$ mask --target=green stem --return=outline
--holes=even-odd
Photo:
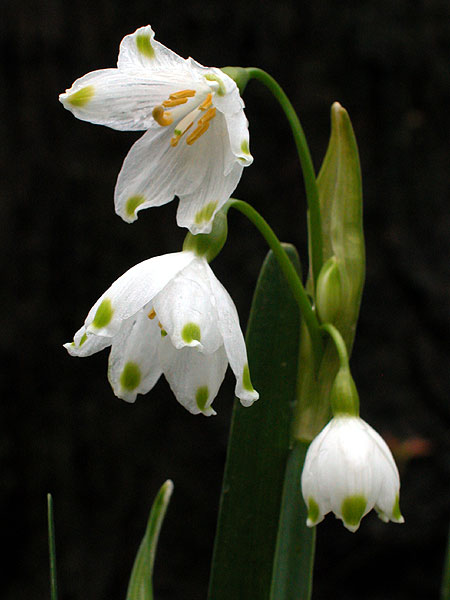
[[[274,232],[265,220],[251,205],[243,201],[231,198],[223,209],[225,213],[232,207],[244,214],[257,228],[265,239],[272,250],[288,283],[304,319],[310,335],[315,360],[316,368],[320,363],[323,350],[320,328],[319,324],[306,292],[299,276],[282,245],[278,239]]]
[[[327,333],[333,341],[339,358],[341,368],[349,369],[349,360],[347,348],[345,343],[340,333],[334,325],[327,323],[320,326],[320,330]]]
[[[53,516],[53,500],[51,494],[48,494],[47,497],[48,519],[48,528],[49,550],[50,574],[51,600],[57,600],[57,585],[56,564],[55,541],[54,514]]]
[[[284,112],[290,124],[295,142],[303,173],[305,185],[309,214],[309,225],[311,249],[311,263],[314,284],[316,281],[323,263],[323,250],[321,216],[318,190],[315,172],[311,156],[304,132],[299,119],[291,103],[283,90],[277,82],[266,72],[258,68],[252,67],[245,68],[250,79],[256,79],[265,85],[272,93],[278,101]]]

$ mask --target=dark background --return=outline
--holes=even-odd
[[[174,479],[175,491],[161,537],[155,572],[156,598],[194,600],[205,598],[232,401],[233,379],[229,373],[215,404],[217,418],[193,417],[177,403],[163,379],[151,393],[130,406],[114,397],[106,380],[106,352],[84,360],[71,359],[62,348],[83,321],[88,309],[116,277],[143,258],[178,250],[185,234],[175,224],[176,203],[143,212],[131,227],[113,212],[113,187],[125,154],[137,136],[78,121],[58,103],[58,95],[78,77],[92,70],[115,65],[120,39],[149,22],[163,44],[206,65],[254,65],[266,69],[280,82],[299,111],[317,169],[327,146],[330,104],[338,99],[349,111],[359,143],[363,175],[367,250],[367,280],[352,365],[361,396],[362,416],[392,441],[401,468],[404,526],[382,524],[373,514],[365,518],[357,535],[350,534],[330,516],[319,526],[314,599],[437,599],[449,518],[450,414],[448,398],[450,267],[449,196],[450,5],[447,0],[400,0],[313,2],[281,0],[276,3],[206,1],[177,2],[52,0],[15,2],[2,0],[0,18],[2,67],[0,131],[3,293],[1,316],[2,404],[0,428],[1,543],[5,552],[0,594],[6,600],[48,598],[46,519],[46,492],[54,494],[61,600],[111,600],[125,598],[127,581],[154,494],[167,477]],[[255,81],[245,91],[254,165],[244,173],[236,195],[255,204],[284,240],[294,242],[305,257],[304,193],[293,142],[284,119],[270,95]],[[231,215],[229,241],[213,268],[236,302],[244,326],[247,320],[253,288],[266,248],[241,215]]]

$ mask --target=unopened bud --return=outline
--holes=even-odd
[[[323,266],[321,270],[317,281],[316,300],[316,307],[319,318],[322,323],[334,323],[337,315],[341,306],[342,292],[341,278],[337,258],[333,255]]]

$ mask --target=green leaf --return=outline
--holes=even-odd
[[[156,550],[160,531],[173,489],[173,481],[167,480],[160,489],[153,503],[150,513],[145,534],[141,542],[133,567],[128,587],[126,600],[153,600],[152,577]]]
[[[58,595],[57,590],[57,580],[56,561],[55,538],[54,516],[52,495],[48,492],[47,497],[48,532],[49,550],[50,579],[51,600],[57,600]]]
[[[287,463],[280,518],[277,545],[272,580],[271,600],[309,600],[312,592],[312,576],[315,547],[315,528],[310,528],[306,526],[307,514],[307,507],[301,496],[301,473],[309,444],[304,442],[297,442],[291,452]]]
[[[261,270],[254,297],[246,336],[250,368],[253,383],[261,397],[252,407],[244,408],[236,400],[234,406],[212,567],[209,595],[210,600],[238,599],[269,600],[285,469],[289,450],[292,407],[295,396],[299,341],[299,310],[273,255],[270,251]],[[293,246],[284,246],[296,267],[300,270],[297,253]]]
[[[450,530],[449,532],[447,546],[444,564],[443,574],[441,588],[441,600],[450,600]]]

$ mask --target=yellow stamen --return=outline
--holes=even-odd
[[[148,318],[151,320],[155,318],[156,314],[155,310],[154,309],[153,307],[152,309],[148,315]]]
[[[216,114],[216,109],[214,106],[213,108],[209,108],[209,110],[198,120],[198,124],[202,126],[205,122],[206,123],[214,118]]]
[[[181,98],[185,98],[194,97],[196,93],[195,90],[191,90],[187,89],[189,90],[184,90],[180,91],[170,94],[169,98],[172,100]]]
[[[199,105],[199,109],[202,110],[207,110],[212,104],[212,93],[209,93],[204,101]]]
[[[160,323],[162,322],[158,322],[158,325],[161,330],[163,330],[164,329],[162,324]]]
[[[171,99],[163,101],[162,105],[167,108],[172,107],[173,107],[184,104],[188,102],[188,98],[180,98],[176,99]]]
[[[157,105],[153,110],[152,115],[155,120],[158,124],[162,126],[166,126],[170,125],[173,121],[173,119],[168,111],[164,111],[164,107],[160,105]]]
[[[209,127],[209,122],[205,122],[207,123],[199,124],[197,127],[187,138],[186,141],[187,145],[191,145],[204,134]]]

